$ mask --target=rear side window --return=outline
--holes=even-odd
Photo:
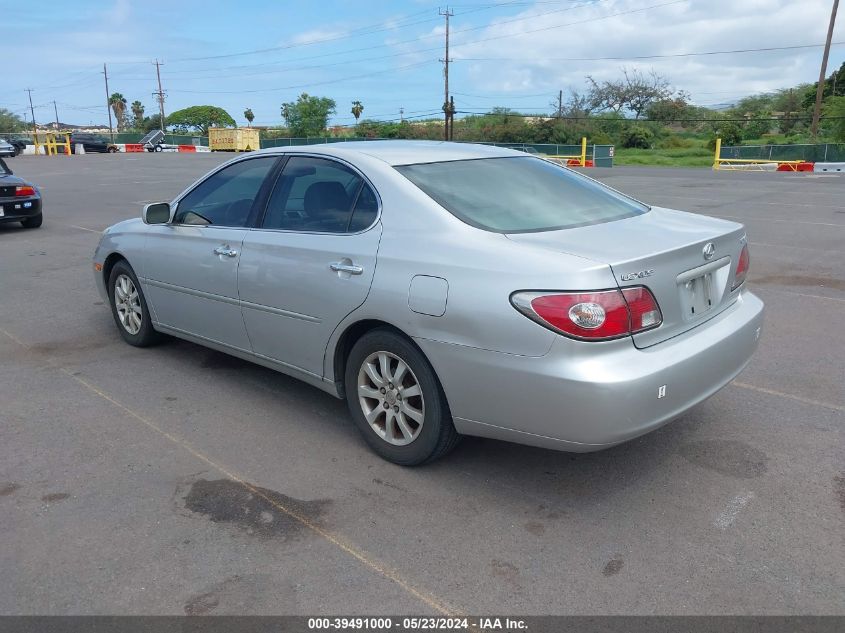
[[[541,159],[526,157],[476,159],[400,166],[395,168],[439,204],[464,222],[485,230],[504,233],[535,232],[571,228],[611,221],[645,213],[649,208],[587,178]]]
[[[341,163],[323,158],[296,156],[290,158],[275,185],[268,204],[262,228],[281,230],[323,233],[338,233],[357,232],[368,228],[375,219],[377,211],[377,200],[372,190],[356,172]]]

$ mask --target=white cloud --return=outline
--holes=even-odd
[[[547,12],[541,4],[518,15],[527,19],[514,22],[512,17],[490,24],[486,29],[460,34],[460,24],[454,26],[453,54],[457,81],[463,80],[465,92],[507,94],[548,91],[552,94],[571,86],[583,90],[585,74],[601,79],[618,76],[620,67],[654,69],[703,104],[715,103],[748,94],[815,81],[822,48],[755,53],[641,60],[585,61],[557,61],[561,58],[623,57],[758,48],[823,43],[826,33],[831,4],[826,0],[728,0],[690,1],[634,12],[638,9],[662,2],[657,0],[620,0],[595,3],[558,15],[536,15]],[[845,47],[839,47],[831,57],[831,67],[839,67]],[[478,58],[508,58],[495,61],[469,61]],[[840,25],[835,34],[840,40],[845,30]]]

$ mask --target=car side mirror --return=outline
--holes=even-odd
[[[142,219],[145,224],[166,224],[170,222],[171,216],[171,208],[169,203],[165,202],[161,202],[159,203],[152,203],[144,206],[142,212]]]

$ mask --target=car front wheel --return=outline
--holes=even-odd
[[[139,347],[145,347],[156,343],[161,336],[153,329],[147,304],[143,292],[131,266],[125,261],[119,261],[114,265],[109,276],[108,289],[113,316],[119,332],[124,340],[131,345]]]
[[[368,445],[384,459],[406,467],[436,460],[451,451],[457,444],[460,438],[454,427],[446,398],[434,372],[424,355],[407,339],[391,330],[377,329],[366,334],[353,346],[347,361],[345,376],[346,397],[352,418]]]

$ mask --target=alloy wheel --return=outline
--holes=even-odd
[[[406,446],[416,439],[422,429],[425,417],[425,405],[421,387],[414,373],[404,360],[391,352],[379,351],[371,354],[366,358],[359,369],[357,384],[358,400],[364,415],[372,430],[381,438],[390,444],[397,446]]]
[[[133,336],[138,334],[141,328],[142,322],[143,312],[140,301],[140,297],[132,279],[127,275],[121,274],[115,279],[114,292],[114,302],[120,323],[125,330]]]

